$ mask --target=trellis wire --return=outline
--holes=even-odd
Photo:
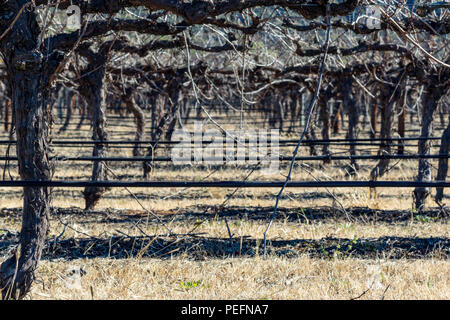
[[[55,180],[51,181],[27,180],[13,180],[9,181],[3,180],[0,183],[0,187],[128,187],[133,188],[137,187],[150,188],[213,188],[275,188],[283,187],[284,181],[189,181],[59,181]],[[286,187],[293,188],[317,188],[366,187],[372,188],[385,187],[405,188],[420,187],[441,187],[443,188],[450,187],[450,182],[442,181],[425,182],[411,181],[291,181],[286,184]]]

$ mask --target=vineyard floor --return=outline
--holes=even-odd
[[[263,234],[273,209],[278,188],[254,189],[213,188],[175,189],[115,188],[107,192],[94,211],[85,211],[82,188],[55,188],[47,245],[28,299],[358,299],[450,299],[450,235],[448,210],[439,208],[429,196],[427,211],[419,213],[412,210],[412,190],[407,188],[382,188],[371,194],[367,188],[286,189],[281,200],[278,214],[268,234],[268,255],[263,256]],[[202,167],[179,168],[169,164],[156,164],[150,179],[161,181],[189,181],[242,180],[251,172],[252,166]],[[16,244],[21,224],[22,193],[20,188],[0,188],[0,262],[4,260]],[[295,168],[292,180],[367,180],[376,161],[362,161],[355,177],[348,177],[344,160],[325,165],[321,162],[305,162]],[[89,180],[92,164],[68,161],[56,163],[55,180]],[[112,180],[143,180],[141,163],[114,163],[108,164]],[[392,167],[383,179],[412,181],[417,173],[417,160],[392,161]],[[91,155],[90,147],[65,148],[55,146],[55,155]],[[89,139],[89,126],[85,124],[80,131],[68,131],[63,135],[55,135],[55,139],[80,138]],[[131,119],[127,131],[111,130],[110,140],[133,138]],[[283,180],[283,175],[264,175],[255,170],[248,180]],[[17,167],[11,162],[3,175],[17,179]],[[131,156],[131,149],[111,149],[109,154]],[[348,146],[335,146],[331,151],[342,152]],[[375,155],[378,148],[371,147],[364,151]],[[405,152],[417,153],[417,147],[407,147]],[[450,197],[447,190],[443,201],[449,205]],[[308,155],[308,147],[301,147],[301,154]],[[0,146],[0,154],[6,154],[6,146]],[[288,155],[293,151],[291,147],[281,151]],[[432,160],[434,178],[437,160]],[[346,136],[344,132],[331,138]],[[438,148],[434,147],[431,153],[438,153]],[[15,155],[15,149],[11,148],[10,155]],[[280,172],[286,173],[285,163]],[[0,139],[8,139],[5,132]]]

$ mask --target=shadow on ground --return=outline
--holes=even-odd
[[[43,256],[43,260],[51,260],[62,259],[67,260],[101,258],[120,259],[147,257],[164,259],[172,257],[180,256],[197,260],[204,260],[214,258],[237,257],[252,257],[263,254],[262,239],[245,238],[241,239],[233,239],[233,243],[227,238],[212,238],[197,234],[188,236],[184,235],[165,237],[153,237],[115,236],[108,238],[71,238],[58,241],[50,239],[47,243]],[[339,238],[324,238],[316,240],[306,239],[284,240],[269,240],[268,245],[268,254],[288,258],[293,258],[305,255],[310,257],[326,259],[344,258],[381,259],[420,259],[429,258],[446,259],[450,258],[450,239],[440,237],[420,238],[390,237],[353,239]],[[0,255],[5,256],[14,246],[17,240],[17,234],[7,233],[0,236]]]
[[[219,258],[235,256],[253,257],[263,253],[262,239],[256,239],[245,237],[236,239],[222,238],[213,238],[201,233],[183,235],[159,236],[128,236],[123,233],[109,238],[96,238],[92,237],[60,239],[58,238],[48,239],[43,258],[49,260],[60,259],[103,258],[122,259],[134,257],[153,257],[162,259],[181,255],[195,259]],[[303,255],[326,259],[350,257],[368,259],[416,259],[431,258],[446,259],[450,258],[450,239],[446,237],[438,237],[420,238],[387,236],[389,237],[350,239],[343,238],[297,239],[291,240],[273,239],[268,242],[268,254],[291,258]],[[171,220],[194,225],[200,221],[226,218],[230,221],[237,220],[248,220],[266,222],[272,213],[273,207],[228,207],[221,210],[214,206],[194,206],[177,210],[156,212],[157,218],[145,211],[112,209],[93,211],[86,211],[79,208],[53,208],[52,219],[62,219],[79,224],[99,223],[118,224],[118,229],[125,224],[137,224],[148,219],[151,224],[160,224]],[[348,208],[345,212],[333,208],[321,207],[319,208],[280,208],[276,220],[306,223],[322,222],[327,220],[369,223],[407,223],[412,220],[422,223],[448,222],[449,216],[448,210],[432,209],[420,213],[415,213],[409,210],[375,210],[367,208]],[[18,242],[18,234],[4,229],[0,229],[0,256],[6,256]],[[0,219],[20,220],[22,212],[20,208],[0,210]]]
[[[199,220],[217,220],[226,218],[230,220],[262,221],[266,223],[273,213],[273,207],[249,206],[221,206],[195,205],[193,206],[166,210],[152,211],[108,208],[106,209],[86,211],[79,207],[59,208],[53,207],[51,216],[57,218],[65,217],[79,224],[104,223],[115,224],[135,223],[144,220],[154,224],[173,222],[195,222]],[[380,210],[363,207],[351,207],[344,210],[338,207],[323,206],[310,208],[278,208],[276,220],[300,223],[306,223],[327,221],[335,221],[369,223],[405,223],[413,221],[422,222],[448,222],[450,217],[450,207],[436,208],[430,208],[421,212],[417,212],[410,210]],[[22,208],[2,208],[0,212],[0,219],[5,218],[13,220],[21,220]]]

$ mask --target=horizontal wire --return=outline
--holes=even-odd
[[[138,187],[161,188],[183,188],[187,187],[192,188],[207,188],[211,187],[220,188],[280,188],[285,183],[282,181],[261,182],[257,181],[214,181],[208,182],[202,181],[198,182],[180,181],[129,181],[125,182],[121,181],[49,181],[27,180],[18,180],[14,181],[0,181],[0,187]],[[414,187],[450,187],[450,182],[440,181],[429,182],[407,181],[290,181],[285,187],[298,188],[304,188],[309,187],[320,188],[343,187],[369,187],[371,188],[384,187],[409,188]]]

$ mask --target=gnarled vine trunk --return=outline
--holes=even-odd
[[[122,98],[125,103],[127,107],[128,111],[132,113],[135,119],[136,124],[136,128],[135,139],[136,143],[133,149],[133,156],[137,157],[138,156],[142,155],[139,142],[143,140],[144,135],[145,119],[145,115],[141,108],[137,105],[132,95],[132,91],[128,88]]]
[[[315,131],[316,114],[314,111],[311,115],[311,119],[305,135],[306,140],[317,140],[317,137]],[[309,154],[312,156],[317,156],[316,145],[315,143],[310,143],[308,144],[309,148]]]
[[[72,116],[72,108],[74,107],[76,99],[75,93],[71,90],[67,90],[64,88],[61,90],[65,91],[62,99],[67,110],[66,113],[65,121],[63,125],[59,130],[58,133],[62,133],[66,131],[70,123]]]
[[[425,139],[418,141],[418,154],[426,155],[430,154],[431,144],[431,140],[427,139],[432,136],[432,125],[433,117],[437,108],[441,94],[440,90],[428,87],[428,91],[424,96],[422,108],[422,115],[421,132],[420,137]],[[431,182],[432,177],[431,170],[431,164],[429,159],[419,159],[417,181],[422,182]],[[425,206],[425,201],[430,193],[430,187],[416,187],[413,192],[415,204],[415,208],[419,211],[423,210]]]
[[[335,101],[334,105],[333,106],[333,113],[331,123],[331,125],[333,129],[333,134],[339,134],[340,128],[340,110],[342,107],[342,102],[340,101]]]
[[[397,105],[398,115],[398,133],[401,138],[405,138],[405,132],[406,110],[406,105],[407,101],[406,100],[407,94],[408,92],[406,87],[405,90],[402,94],[402,98],[399,100],[399,104]],[[400,155],[404,154],[404,140],[399,140],[398,151],[397,153]]]
[[[48,152],[49,122],[48,100],[49,74],[53,69],[49,64],[53,61],[50,55],[45,61],[43,52],[36,49],[39,30],[34,10],[26,10],[18,17],[15,25],[0,42],[0,47],[7,70],[15,122],[17,141],[17,153],[20,179],[25,180],[50,180],[52,170],[49,160]],[[3,299],[22,299],[29,290],[34,279],[34,274],[42,253],[48,228],[48,217],[50,210],[50,190],[45,187],[23,187],[23,204],[22,227],[20,233],[19,244],[15,251],[0,267],[0,288]],[[25,1],[8,1],[1,10],[15,16]]]
[[[35,70],[17,71],[9,70],[13,73],[10,78],[13,94],[12,99],[15,111],[17,144],[17,152],[20,176],[22,180],[49,180],[51,176],[51,170],[48,157],[48,136],[49,132],[47,106],[47,96],[42,85],[44,81]],[[50,211],[50,193],[47,187],[25,187],[24,191],[22,225],[19,244],[15,254],[3,263],[0,270],[0,287],[3,288],[2,294],[3,298],[11,298],[18,299],[23,297],[28,292],[34,277],[34,272],[40,259],[45,242],[46,235],[48,228],[48,215]]]
[[[402,85],[394,86],[387,84],[380,85],[381,92],[380,96],[381,110],[381,120],[380,137],[381,141],[378,155],[382,156],[391,154],[391,147],[392,141],[391,137],[392,131],[392,122],[394,111],[394,105],[399,98],[399,95],[403,87]],[[387,172],[390,161],[389,157],[379,160],[378,164],[371,170],[370,176],[372,180],[376,180]],[[399,79],[395,79],[392,83],[398,83]]]
[[[95,63],[91,63],[85,72],[85,76],[80,79],[82,83],[79,90],[85,99],[91,114],[92,120],[92,140],[100,142],[95,144],[93,150],[93,156],[102,158],[107,156],[107,145],[102,143],[108,141],[108,136],[106,131],[105,96],[105,92],[103,87],[105,74],[105,68],[106,58],[104,53],[95,55]],[[85,187],[84,194],[86,210],[92,210],[101,198],[108,188],[102,187]],[[106,162],[97,160],[93,162],[91,181],[102,181],[107,180],[107,176]]]
[[[377,133],[378,127],[377,129],[378,107],[376,101],[376,99],[373,99],[371,103],[370,110],[370,123],[371,127],[370,136],[371,139],[375,139],[377,137]]]
[[[357,138],[357,128],[359,120],[359,111],[355,99],[351,97],[352,87],[352,83],[351,79],[346,79],[342,88],[343,94],[343,102],[346,108],[348,115],[348,127],[346,137],[347,139],[354,140]],[[354,174],[359,168],[358,164],[356,160],[352,158],[351,161],[350,166],[346,168],[349,174]],[[356,146],[354,142],[350,142],[349,151],[350,155],[355,156],[356,154]]]
[[[319,118],[322,124],[321,133],[323,141],[322,148],[322,156],[330,156],[329,144],[328,140],[330,139],[330,114],[328,105],[328,101],[330,100],[332,93],[332,86],[330,85],[322,93],[318,100]],[[324,164],[328,164],[332,161],[329,159],[324,159]]]
[[[450,117],[449,119],[449,123],[446,129],[443,133],[441,140],[441,142],[439,154],[446,155],[448,156],[450,152]],[[438,171],[436,178],[437,181],[445,181],[447,175],[448,169],[448,158],[439,158]],[[436,191],[435,201],[440,205],[443,199],[443,194],[444,188],[438,187]]]

